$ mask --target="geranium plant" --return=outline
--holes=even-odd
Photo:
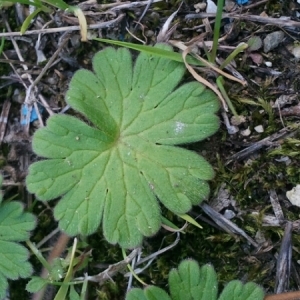
[[[72,79],[66,97],[67,103],[76,111],[82,114],[86,119],[82,120],[70,115],[56,115],[49,118],[46,127],[38,130],[33,137],[33,149],[38,155],[47,159],[35,163],[30,166],[27,181],[28,190],[36,195],[40,200],[46,201],[62,196],[55,208],[54,213],[61,229],[70,235],[88,235],[96,231],[101,222],[105,238],[111,243],[118,243],[125,248],[134,247],[141,243],[143,236],[150,236],[156,233],[161,225],[161,213],[158,198],[163,205],[176,214],[183,214],[190,210],[193,205],[198,204],[210,193],[207,181],[213,177],[213,170],[209,163],[198,154],[176,146],[202,140],[216,132],[219,126],[219,120],[215,114],[219,106],[216,96],[197,82],[190,82],[178,87],[186,69],[182,63],[145,54],[139,54],[134,66],[129,50],[107,48],[94,56],[93,63],[93,72],[86,70],[78,70]],[[164,49],[172,50],[167,46],[160,45]]]
[[[34,229],[36,222],[35,217],[30,213],[23,211],[23,206],[20,202],[14,201],[11,202],[7,201],[3,201],[3,197],[0,190],[0,300],[5,297],[8,286],[8,279],[15,280],[19,278],[25,278],[31,275],[33,268],[28,260],[29,256],[29,251],[19,243],[28,240],[30,231]],[[0,175],[0,189],[2,186],[3,179]]]
[[[144,289],[136,288],[132,289],[126,296],[126,300],[264,300],[264,290],[256,284],[252,282],[244,284],[240,281],[234,280],[227,284],[220,295],[218,297],[218,286],[217,275],[214,269],[211,265],[205,265],[200,268],[197,262],[193,260],[183,260],[177,269],[172,270],[169,274],[169,283],[170,295],[161,288],[154,286],[149,286]]]

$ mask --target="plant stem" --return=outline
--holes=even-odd
[[[130,264],[127,264],[127,267],[137,281],[139,281],[142,285],[147,286],[147,285],[143,280],[139,278],[132,268]],[[122,248],[122,253],[124,261],[127,256],[125,252],[125,250],[126,249]]]
[[[296,300],[300,298],[300,291],[296,291],[294,292],[290,292],[279,294],[273,295],[269,295],[265,296],[264,300]]]
[[[60,288],[55,297],[54,300],[63,300],[67,299],[67,294],[69,290],[69,284],[71,280],[73,277],[73,271],[74,263],[73,265],[76,250],[77,248],[77,238],[74,238],[74,241],[71,254],[71,257],[67,273],[64,279],[63,284]]]
[[[245,43],[241,43],[225,60],[220,66],[219,68],[222,70],[224,68],[241,52],[243,52],[246,48],[247,50],[248,45]]]
[[[46,260],[41,253],[37,248],[32,242],[28,240],[29,241],[26,241],[27,246],[30,248],[33,253],[38,259],[44,267],[50,274],[51,270],[51,266]]]
[[[218,44],[218,39],[219,41],[221,23],[223,7],[224,5],[224,0],[218,0],[217,7],[217,12],[216,16],[214,29],[213,44],[212,48],[211,57],[212,62],[214,62],[215,61]]]
[[[218,87],[222,95],[226,101],[227,104],[230,110],[234,116],[238,117],[238,115],[230,99],[227,94],[223,84],[224,84],[224,80],[222,76],[218,76],[217,80],[216,81]]]

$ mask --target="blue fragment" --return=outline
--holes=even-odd
[[[250,1],[246,0],[238,0],[236,1],[238,5],[241,5],[246,4]]]
[[[23,104],[21,110],[22,115],[21,120],[21,125],[26,125],[26,120],[28,112],[28,108],[27,105]],[[30,123],[31,123],[38,119],[37,113],[35,108],[33,106],[32,108],[30,118]],[[40,105],[39,107],[39,112],[42,113],[43,111],[43,109]]]

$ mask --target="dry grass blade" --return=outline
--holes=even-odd
[[[204,203],[200,205],[200,206],[206,214],[210,216],[214,221],[219,226],[226,232],[230,234],[238,234],[244,237],[250,243],[257,249],[258,245],[251,237],[246,234],[244,230],[240,229],[237,225],[232,222],[224,217],[224,216],[216,211],[208,205]]]
[[[181,7],[182,3],[181,3],[179,7],[175,12],[170,15],[164,24],[157,37],[157,43],[164,42],[168,41],[170,37],[176,28],[177,26],[175,25],[169,30],[170,25],[172,21],[177,14]]]
[[[0,146],[3,140],[7,124],[9,111],[11,106],[11,102],[7,100],[5,100],[3,104],[3,105],[0,118]]]
[[[52,28],[33,30],[29,30],[22,34],[19,32],[2,32],[0,33],[0,37],[4,37],[23,36],[29,35],[44,34],[48,34],[61,32],[72,31],[80,31],[82,27],[78,26],[66,26],[64,27]],[[93,29],[109,28],[110,27],[117,24],[118,23],[124,18],[125,14],[120,14],[118,17],[112,20],[95,24],[88,25],[87,28],[88,30]]]
[[[295,21],[291,20],[283,20],[276,18],[251,15],[244,14],[244,15],[239,14],[227,13],[223,13],[221,18],[230,18],[248,20],[248,21],[264,23],[265,24],[269,24],[286,28],[287,27],[300,27],[300,22]],[[185,19],[195,19],[200,18],[215,17],[216,15],[217,14],[209,13],[200,13],[196,14],[189,14],[185,16]]]
[[[279,221],[283,221],[284,219],[284,215],[280,205],[278,197],[276,192],[273,188],[269,193],[270,197],[270,201],[273,208],[274,213],[276,217]]]
[[[297,130],[290,132],[289,128],[285,127],[278,132],[271,135],[261,140],[254,143],[248,147],[236,153],[229,158],[225,164],[226,165],[230,164],[231,162],[238,161],[244,159],[249,156],[253,153],[259,150],[263,147],[266,146],[271,146],[275,144],[274,142],[277,140],[288,137],[289,135],[293,135],[297,133]]]
[[[83,280],[85,279],[89,281],[96,282],[100,284],[104,284],[107,280],[112,279],[113,276],[120,272],[124,270],[127,266],[134,258],[138,253],[140,248],[136,248],[123,260],[117,263],[110,265],[107,269],[100,273],[96,275],[92,276],[86,276],[86,278],[76,278],[76,280]]]
[[[206,66],[210,68],[219,74],[229,79],[230,80],[235,81],[245,86],[247,85],[247,82],[245,80],[241,80],[227,73],[216,67],[212,64],[198,55],[193,53],[193,56],[200,61]],[[185,56],[191,52],[191,46],[188,47],[181,42],[174,41],[170,41],[172,45],[173,45],[184,51],[187,51],[185,55]]]
[[[190,48],[188,47],[183,51],[182,55],[185,65],[188,70],[193,76],[197,81],[203,84],[209,88],[213,91],[214,91],[221,101],[224,109],[226,111],[228,111],[228,107],[225,100],[219,90],[209,82],[197,73],[186,61],[186,57],[189,52],[190,54]]]
[[[275,293],[278,294],[288,290],[289,284],[289,280],[291,268],[292,250],[292,226],[293,228],[292,222],[287,222],[285,229],[285,230],[277,261],[276,279],[275,284]]]

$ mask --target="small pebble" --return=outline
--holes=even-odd
[[[226,209],[224,213],[224,217],[229,220],[235,217],[237,215],[231,210]]]
[[[195,11],[197,13],[201,12],[199,11],[204,11],[204,10],[206,7],[206,3],[202,2],[204,3],[198,3],[194,5]]]
[[[216,13],[217,11],[217,7],[215,3],[211,0],[207,0],[206,14],[207,13]]]
[[[246,120],[245,116],[241,115],[237,116],[232,116],[231,119],[231,124],[235,126],[239,126],[241,124],[246,122]]]
[[[265,64],[267,67],[272,67],[272,62],[268,61],[266,61]]]
[[[300,205],[300,185],[298,184],[297,183],[296,187],[295,187],[291,190],[286,192],[286,195],[290,202],[294,205],[299,207]]]
[[[145,36],[147,37],[151,37],[154,36],[154,31],[150,30],[148,30],[145,32]]]
[[[57,76],[51,76],[53,77],[48,77],[46,80],[49,85],[56,85],[58,83],[58,79]]]
[[[250,131],[249,126],[247,129],[243,130],[240,132],[242,136],[249,136],[251,133],[251,129]]]
[[[259,133],[265,132],[264,131],[264,129],[262,125],[257,125],[259,126],[254,127],[254,130]]]
[[[275,48],[281,43],[284,38],[284,33],[281,31],[276,31],[267,35],[263,41],[264,47],[264,52],[267,53]]]
[[[235,1],[229,0],[225,0],[225,10],[228,12],[233,11],[236,6],[236,5]]]
[[[78,48],[79,47],[81,42],[80,41],[80,36],[79,34],[75,34],[71,36],[70,40],[71,44],[74,48]]]
[[[297,60],[299,60],[300,58],[300,46],[297,46],[293,48],[292,53]]]
[[[23,103],[24,102],[25,94],[22,92],[21,94],[20,90],[16,88],[13,94],[12,99],[14,101],[19,103]]]

